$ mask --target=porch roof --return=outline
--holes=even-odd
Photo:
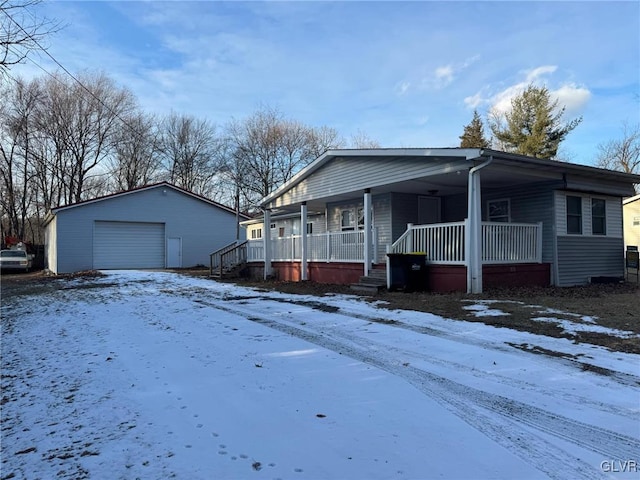
[[[557,181],[560,189],[579,190],[621,196],[633,195],[633,184],[640,183],[640,176],[582,165],[512,154],[489,149],[436,148],[401,148],[397,149],[350,149],[330,150],[326,152],[261,201],[261,206],[279,212],[293,211],[305,200],[311,209],[320,208],[325,203],[353,198],[355,192],[370,188],[372,195],[392,192],[411,193],[440,196],[467,192],[468,169],[490,158],[493,162],[482,171],[482,188],[496,188],[543,181]]]

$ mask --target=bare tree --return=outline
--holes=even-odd
[[[260,199],[290,179],[301,169],[329,148],[336,148],[343,145],[343,141],[335,130],[327,127],[313,128],[294,120],[287,119],[278,109],[263,106],[250,116],[242,120],[232,120],[227,127],[228,154],[226,165],[230,181],[234,182],[237,189],[236,196],[241,199],[242,209],[247,211],[254,207]]]
[[[596,165],[603,168],[638,174],[640,173],[640,125],[638,124],[631,126],[626,121],[622,127],[622,137],[620,138],[603,143],[598,146],[598,153],[596,161]]]
[[[350,148],[365,149],[374,149],[382,147],[379,142],[369,137],[365,132],[359,130],[354,134],[352,135],[349,144]]]
[[[344,148],[346,143],[335,128],[324,126],[315,128],[310,128],[308,132],[307,145],[308,152],[310,157],[316,158],[323,154],[326,151],[330,149]]]
[[[221,159],[222,139],[217,135],[216,126],[206,121],[191,116],[172,113],[160,123],[159,150],[165,175],[169,181],[185,189],[202,195],[211,196],[214,185],[214,178],[219,172]]]
[[[118,126],[135,108],[134,98],[129,90],[117,87],[112,79],[101,73],[80,75],[78,81],[68,79],[57,73],[43,82],[44,100],[40,105],[39,128],[51,146],[42,152],[54,155],[48,161],[54,176],[58,178],[63,190],[60,195],[66,203],[78,202],[94,192],[89,191],[91,177],[106,175],[105,159],[113,153]],[[92,185],[104,185],[104,182],[96,183]]]
[[[31,185],[33,176],[32,159],[32,152],[34,141],[34,118],[37,104],[39,100],[40,92],[35,82],[28,83],[22,80],[17,80],[12,88],[7,87],[1,92],[6,101],[0,105],[0,177],[2,194],[0,198],[0,211],[2,219],[3,233],[24,240],[26,239],[27,224],[30,217],[35,199],[35,192]]]
[[[110,159],[111,168],[110,175],[116,191],[124,191],[152,183],[158,178],[160,167],[160,159],[158,131],[156,121],[153,117],[144,114],[140,112],[136,112],[126,118],[126,122],[121,122],[118,126],[115,138],[114,156]]]
[[[44,50],[43,43],[46,37],[54,33],[60,29],[60,25],[49,20],[38,18],[35,13],[35,7],[40,4],[43,0],[24,0],[20,1],[0,0],[0,72],[8,69],[13,65],[23,62],[33,50]]]

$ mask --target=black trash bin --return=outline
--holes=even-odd
[[[390,290],[401,290],[409,292],[423,291],[427,289],[427,256],[422,253],[396,254],[390,253],[388,255],[390,262],[391,283]]]

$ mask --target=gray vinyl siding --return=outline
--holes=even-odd
[[[408,222],[409,223],[417,224],[418,218],[418,195],[412,194],[392,193],[392,213],[391,217],[392,231],[392,243],[394,242],[406,231]]]
[[[93,268],[93,247],[94,221],[161,223],[165,224],[165,237],[178,237],[182,239],[182,266],[187,267],[198,265],[208,265],[210,253],[234,241],[236,234],[236,214],[171,188],[162,186],[138,191],[60,210],[56,213],[57,229],[57,273],[69,273]]]
[[[488,220],[487,204],[488,200],[509,199],[510,203],[511,217],[510,222],[515,223],[535,223],[542,222],[542,263],[554,263],[555,234],[554,221],[555,206],[554,201],[554,188],[558,186],[556,182],[542,182],[536,184],[532,184],[493,191],[483,191],[482,200],[482,217],[484,221]]]
[[[385,194],[372,196],[373,225],[378,231],[378,243],[377,260],[381,263],[385,261],[386,249],[386,245],[392,243],[391,236],[391,194]],[[333,232],[337,232],[341,231],[341,211],[347,209],[355,209],[364,205],[364,199],[353,199],[349,201],[330,203],[327,204],[327,230]]]
[[[338,157],[330,161],[304,180],[273,200],[270,205],[271,208],[287,206],[296,203],[336,195],[343,194],[374,187],[457,170],[466,170],[469,166],[468,160],[460,159],[446,159],[440,160],[410,157],[401,158],[383,157],[356,157],[342,158]]]
[[[446,196],[442,197],[442,222],[445,223],[462,221],[467,217],[468,201],[467,194],[459,194],[457,195]]]
[[[622,238],[588,236],[573,235],[575,236],[559,236],[557,240],[558,245],[559,271],[559,286],[565,286],[580,285],[588,283],[591,277],[601,276],[624,277],[623,258],[624,247]]]

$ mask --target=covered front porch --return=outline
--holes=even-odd
[[[248,266],[254,275],[264,274],[265,250],[270,250],[271,274],[282,280],[293,281],[309,280],[324,283],[356,283],[361,277],[376,274],[386,277],[387,286],[391,286],[389,256],[380,254],[379,230],[375,226],[367,236],[364,230],[341,232],[328,232],[316,234],[300,234],[270,239],[268,247],[265,239],[246,241]],[[485,278],[485,283],[490,286],[502,283],[549,285],[549,264],[542,264],[542,224],[482,222],[481,232],[482,240],[482,274]],[[397,254],[422,253],[426,255],[428,266],[428,288],[433,291],[464,291],[467,287],[468,249],[469,220],[458,222],[418,225],[408,224],[405,232],[392,244],[383,246],[386,252]],[[366,251],[370,252],[369,259],[365,260]]]

